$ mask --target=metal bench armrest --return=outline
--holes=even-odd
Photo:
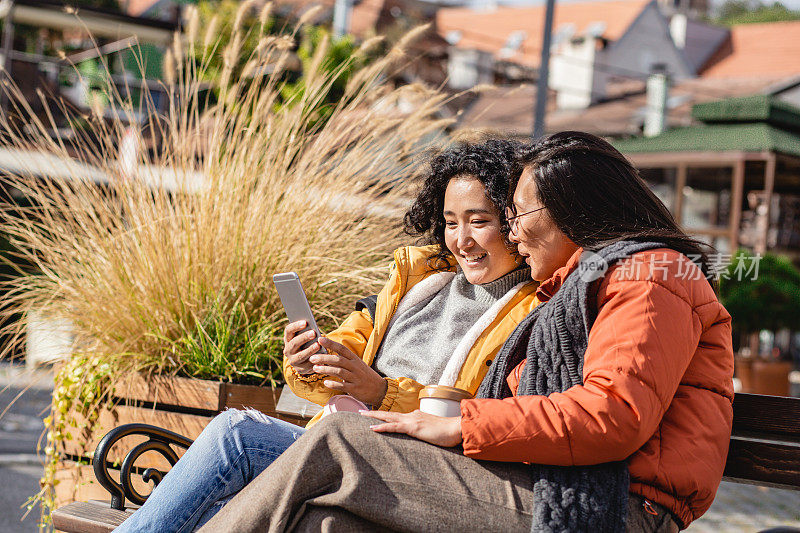
[[[190,439],[173,432],[152,425],[137,423],[121,425],[107,433],[102,439],[96,449],[92,460],[94,473],[98,481],[111,495],[111,508],[124,511],[124,503],[126,498],[133,504],[142,505],[149,495],[141,495],[134,488],[131,481],[131,476],[139,470],[134,468],[134,462],[144,453],[150,451],[156,451],[165,457],[172,467],[179,460],[176,452],[169,446],[173,445],[186,449],[193,443]],[[120,440],[131,435],[142,435],[149,439],[133,447],[123,459],[120,472],[120,483],[115,482],[108,473],[110,464],[107,458],[114,444]],[[141,471],[142,479],[146,482],[153,481],[155,487],[166,473],[154,468],[148,468]]]

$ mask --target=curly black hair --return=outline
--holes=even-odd
[[[441,152],[432,158],[429,164],[429,170],[419,193],[404,217],[404,224],[406,233],[413,236],[423,236],[431,244],[438,244],[440,251],[430,261],[432,268],[442,269],[447,267],[450,254],[445,242],[445,221],[443,216],[445,191],[451,179],[458,177],[473,177],[483,184],[485,193],[496,209],[502,223],[501,233],[506,243],[511,245],[507,238],[509,230],[504,214],[511,182],[521,171],[517,155],[522,143],[500,139],[490,139],[479,143],[462,143]]]

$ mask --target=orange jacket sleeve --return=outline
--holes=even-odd
[[[583,371],[584,383],[566,391],[545,396],[519,396],[503,399],[477,399],[462,402],[462,429],[464,454],[477,459],[525,462],[559,465],[585,465],[625,459],[643,445],[656,430],[697,348],[703,327],[685,292],[676,290],[656,281],[615,279],[608,274],[598,292],[599,313],[589,336]]]

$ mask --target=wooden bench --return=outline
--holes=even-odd
[[[96,480],[111,496],[111,501],[90,500],[86,502],[75,502],[61,507],[52,513],[53,525],[57,531],[97,533],[111,531],[143,504],[147,497],[136,490],[132,481],[133,475],[140,475],[143,481],[157,484],[166,473],[152,468],[140,468],[135,466],[137,459],[147,452],[156,452],[162,455],[171,466],[179,460],[177,450],[188,448],[193,441],[181,435],[152,425],[138,423],[122,425],[108,432],[98,444],[93,455],[92,468]],[[304,426],[322,407],[295,395],[288,387],[283,387],[274,411],[279,415],[288,415],[285,419]],[[116,443],[131,436],[144,437],[143,442],[130,449],[117,467],[119,471],[119,483],[109,474],[112,464],[109,457]]]
[[[746,394],[737,394],[735,398],[733,429],[724,476],[725,480],[737,482],[800,490],[800,399]],[[164,475],[151,469],[140,472],[133,467],[134,458],[128,459],[137,450],[132,450],[123,462],[122,472],[129,478],[121,486],[108,477],[105,458],[114,442],[127,432],[145,429],[152,439],[140,446],[150,445],[157,450],[176,446],[181,447],[190,445],[188,439],[158,428],[134,424],[117,428],[106,435],[96,451],[94,467],[98,480],[112,495],[111,505],[105,501],[76,502],[57,509],[52,515],[55,529],[66,532],[105,533],[122,523],[146,498],[130,489],[130,475],[137,473],[157,482]],[[134,507],[125,507],[125,500],[135,503]],[[788,527],[781,531],[792,531]]]

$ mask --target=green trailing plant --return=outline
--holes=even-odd
[[[37,118],[14,85],[6,87],[12,116],[29,118],[24,133],[13,125],[19,122],[0,119],[0,132],[7,147],[53,171],[57,177],[41,179],[41,170],[22,170],[5,178],[5,185],[27,198],[29,206],[3,205],[2,227],[19,260],[34,266],[33,272],[6,281],[1,313],[7,318],[35,312],[71,322],[74,332],[73,355],[57,375],[52,416],[47,419],[46,471],[37,501],[42,504],[42,527],[46,528],[54,502],[55,469],[63,455],[65,441],[76,437],[85,457],[98,411],[114,406],[113,384],[132,371],[260,383],[280,380],[280,335],[286,319],[270,278],[274,273],[293,270],[299,274],[321,328],[332,328],[351,311],[354,300],[380,289],[393,248],[407,241],[400,231],[400,217],[414,192],[426,153],[451,121],[436,114],[448,97],[418,85],[395,88],[384,83],[418,29],[371,63],[363,61],[379,40],[364,42],[334,70],[327,67],[330,39],[321,39],[305,68],[292,105],[280,105],[287,82],[285,71],[310,12],[287,35],[269,35],[266,24],[258,25],[257,44],[250,52],[243,49],[244,29],[235,22],[222,49],[223,64],[215,75],[208,75],[218,51],[218,28],[201,26],[198,12],[191,10],[186,34],[177,36],[164,61],[170,108],[160,114],[147,90],[135,102],[119,93],[106,75],[95,84],[104,94],[104,108],[77,112],[62,101],[42,101],[69,118],[67,124],[83,124],[68,147],[51,123]],[[141,116],[161,141],[154,156],[143,149],[120,154],[120,141]],[[19,341],[24,333],[24,319],[8,331]],[[244,1],[235,20],[242,21],[254,3]],[[258,12],[258,21],[270,20],[270,4]],[[69,420],[86,425],[78,438]],[[218,98],[208,101],[209,83]],[[350,72],[343,86],[339,72]],[[328,120],[318,120],[323,105]]]
[[[56,505],[56,487],[60,482],[56,475],[64,458],[65,441],[73,441],[80,447],[90,441],[101,412],[113,406],[113,385],[119,375],[119,371],[114,358],[93,354],[75,354],[56,372],[50,413],[44,420],[45,432],[37,445],[37,451],[44,454],[44,471],[40,482],[41,490],[29,499],[26,505],[29,512],[38,504],[42,511],[39,525],[40,531],[53,528],[49,513]],[[88,465],[88,461],[80,459],[75,463],[76,469]]]

